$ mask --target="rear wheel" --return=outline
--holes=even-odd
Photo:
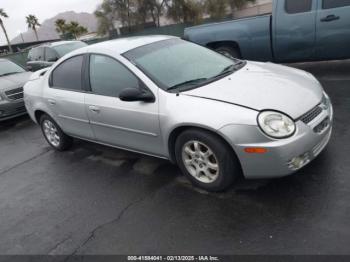
[[[232,149],[220,138],[215,135],[205,131],[194,129],[193,129],[182,132],[177,139],[175,146],[175,153],[178,164],[182,171],[194,185],[209,191],[221,191],[227,189],[241,173],[240,166],[237,158],[232,151]]]
[[[55,149],[59,151],[63,151],[69,149],[73,143],[73,139],[67,135],[63,133],[63,132],[56,122],[49,116],[45,114],[40,118],[40,123],[43,134],[48,143]]]
[[[226,45],[224,45],[215,48],[215,51],[227,57],[232,58],[237,58],[237,59],[241,58],[240,53],[238,49],[234,47]]]

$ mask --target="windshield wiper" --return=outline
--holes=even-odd
[[[175,85],[168,88],[167,91],[176,89],[182,87],[190,86],[198,84],[206,81],[207,80],[209,79],[205,78],[199,78],[197,79],[189,80]]]
[[[235,71],[236,71],[242,67],[242,65],[245,65],[245,61],[237,61],[239,62],[230,65],[226,67],[217,75],[213,77],[213,79],[223,76],[227,75],[234,72]]]

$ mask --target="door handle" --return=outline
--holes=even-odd
[[[100,112],[100,108],[96,106],[89,106],[89,110],[95,113],[99,113]]]
[[[333,15],[329,15],[321,19],[321,22],[328,22],[336,20],[339,20],[340,18],[339,16]]]
[[[48,99],[48,103],[51,105],[56,105],[56,101],[51,99]]]

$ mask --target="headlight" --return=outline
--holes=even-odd
[[[322,100],[320,105],[323,110],[328,110],[330,106],[330,99],[328,95],[324,92],[323,91],[323,95]]]
[[[273,138],[284,138],[289,137],[295,133],[296,127],[294,121],[289,117],[281,113],[274,111],[264,111],[259,114],[258,118],[258,122],[259,126],[265,134]]]

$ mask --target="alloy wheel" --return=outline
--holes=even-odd
[[[47,119],[43,121],[43,127],[44,133],[47,139],[50,143],[52,145],[55,147],[59,147],[61,139],[59,135],[58,130],[54,123]]]
[[[207,145],[202,142],[198,141],[189,141],[183,146],[182,153],[182,159],[185,166],[187,170],[190,174],[192,176],[197,180],[203,183],[213,183],[218,178],[220,169],[219,167],[219,163],[215,154]]]

